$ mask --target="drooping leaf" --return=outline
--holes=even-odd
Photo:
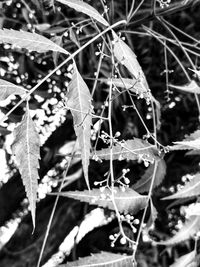
[[[176,260],[174,264],[173,262],[172,266],[171,264],[170,267],[188,267],[189,264],[193,263],[194,265],[191,266],[196,267],[194,266],[198,267],[197,262],[195,263],[196,251],[191,251],[193,252],[188,253],[185,255],[184,255]]]
[[[147,196],[144,196],[139,194],[135,191],[133,189],[127,188],[125,191],[119,188],[115,187],[114,190],[114,200],[119,212],[136,214],[134,213],[136,213],[147,205]],[[87,202],[93,205],[97,205],[101,207],[108,208],[115,211],[112,199],[112,195],[111,190],[107,189],[106,187],[102,193],[99,189],[86,190],[82,191],[76,191],[62,192],[58,194],[61,196],[68,197],[76,199],[80,201]]]
[[[0,101],[7,99],[10,95],[18,95],[22,96],[22,95],[26,94],[27,90],[20,86],[18,86],[12,83],[2,79],[0,79]]]
[[[162,198],[162,200],[166,200],[180,198],[184,198],[196,196],[200,195],[200,173],[197,173],[194,177],[194,178],[190,180],[190,181],[185,184],[185,186],[176,193],[172,195],[168,196],[164,198]]]
[[[144,174],[138,182],[133,185],[133,189],[140,193],[148,192],[150,187],[151,181],[153,176],[154,168],[154,164],[151,164],[145,172]],[[154,188],[160,185],[164,178],[166,174],[166,164],[164,160],[162,159],[160,159],[157,163],[157,167],[154,181],[153,188]]]
[[[112,150],[113,160],[140,160],[147,161],[151,163],[155,162],[153,161],[159,159],[157,155],[156,156],[156,151],[155,146],[154,146],[149,143],[138,138],[134,138],[134,139],[125,141],[120,143],[117,143],[114,145]],[[93,157],[93,159],[97,159],[110,160],[110,148],[106,148],[94,152]]]
[[[162,245],[167,245],[165,246],[171,245],[171,246],[187,240],[194,237],[194,236],[200,229],[200,216],[191,216],[187,222],[186,220],[186,222],[180,230],[171,238],[165,241],[158,242],[157,244]]]
[[[191,93],[200,94],[200,88],[198,84],[197,85],[196,81],[192,80],[191,82],[185,85],[179,86],[174,85],[170,84],[169,85],[171,88],[183,91],[184,92]]]
[[[70,263],[60,265],[57,267],[75,267],[79,266],[86,267],[129,267],[133,266],[132,259],[132,257],[130,256],[123,255],[111,253],[109,252],[100,252],[102,253],[94,254],[91,256],[86,257]]]
[[[63,53],[68,54],[68,52],[64,49],[47,38],[43,36],[36,33],[27,32],[23,31],[19,31],[11,29],[0,29],[0,43],[6,43],[14,45],[19,47],[22,48],[40,53],[46,52],[50,50],[50,51],[54,51]]]
[[[88,166],[89,166],[90,150],[91,145],[90,141],[91,133],[92,118],[90,113],[91,111],[91,101],[92,99],[88,88],[86,84],[79,73],[74,62],[74,69],[71,82],[68,87],[68,92],[66,96],[67,98],[67,106],[70,110],[72,114],[74,123],[74,128],[79,144],[81,151],[81,155],[84,174],[85,178],[88,187],[89,189]]]
[[[30,205],[31,212],[33,224],[35,228],[35,216],[36,200],[38,184],[37,180],[39,179],[38,172],[40,155],[40,151],[39,136],[35,128],[34,123],[31,118],[28,108],[21,122],[15,129],[13,133],[14,137],[14,141],[12,147],[12,151],[16,158],[16,162],[20,172],[21,176],[27,195]]]
[[[108,22],[105,20],[97,10],[88,4],[82,1],[78,0],[57,0],[57,1],[74,9],[79,12],[81,12],[89,16],[106,26],[109,26]]]

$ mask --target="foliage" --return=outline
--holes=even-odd
[[[137,266],[153,266],[152,260],[155,259],[157,266],[197,266],[199,259],[199,233],[200,229],[199,204],[199,162],[198,158],[200,147],[199,117],[200,112],[199,91],[199,42],[195,27],[199,22],[199,0],[193,1],[115,1],[45,0],[28,1],[6,0],[0,3],[1,20],[0,41],[2,54],[0,58],[0,133],[2,153],[7,164],[7,170],[0,191],[0,225],[18,223],[17,229],[7,244],[3,244],[0,254],[1,266]],[[160,254],[163,245],[168,251],[180,256],[166,259],[166,253]],[[99,207],[99,219],[89,213]],[[184,255],[179,252],[179,247],[188,244]],[[83,224],[87,228],[84,233],[79,234]],[[148,255],[149,251],[154,251],[154,257]],[[166,238],[172,231],[173,237]],[[98,246],[91,240],[97,240]],[[174,199],[179,199],[174,202],[168,202]],[[25,188],[21,184],[20,177]]]

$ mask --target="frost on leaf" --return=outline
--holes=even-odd
[[[200,94],[200,88],[198,84],[197,85],[196,81],[192,80],[191,82],[185,85],[179,86],[174,85],[170,84],[169,85],[171,88],[179,90],[184,92],[191,93]]]
[[[183,198],[192,197],[200,195],[200,173],[197,173],[192,180],[191,180],[185,184],[185,186],[176,193],[167,197],[163,198],[163,200],[167,200],[179,198]]]
[[[23,87],[19,86],[16,85],[5,80],[0,79],[0,101],[7,99],[10,95],[18,95],[22,96],[22,95],[26,94],[27,90],[26,91]]]
[[[160,158],[157,156],[157,152],[155,146],[154,146],[149,143],[138,138],[134,138],[133,140],[127,140],[123,142],[115,144],[112,149],[113,160],[136,160],[141,161],[141,160],[152,163],[155,161],[153,160],[157,160]],[[93,157],[93,158],[97,158],[105,160],[110,160],[110,148],[106,148],[104,149],[98,150],[94,152]]]
[[[11,29],[0,29],[0,43],[6,43],[22,48],[40,53],[46,52],[50,50],[51,51],[59,52],[67,54],[69,53],[64,49],[47,38],[43,36],[36,33],[27,32],[23,31],[19,31]]]
[[[135,191],[132,189],[128,188],[125,190],[121,190],[120,188],[116,187],[114,189],[114,201],[116,205],[119,212],[135,214],[136,213],[147,205],[147,196],[144,196],[139,194]],[[101,207],[108,208],[112,210],[115,210],[113,203],[113,200],[111,190],[107,188],[106,187],[102,193],[99,189],[92,189],[91,191],[87,190],[81,191],[76,191],[62,192],[58,194],[61,196],[68,197],[76,199],[80,201],[87,202],[93,205],[97,205]]]
[[[80,258],[79,260],[69,263],[60,265],[57,267],[76,267],[78,266],[89,267],[129,267],[133,266],[132,260],[132,256],[131,256],[116,254],[108,252],[100,252],[102,253],[94,254],[92,255],[84,258]]]
[[[191,216],[188,221],[185,222],[185,223],[179,231],[171,238],[165,241],[161,241],[156,244],[170,246],[175,245],[179,243],[189,239],[190,238],[194,238],[196,233],[200,230],[200,216]]]
[[[91,114],[91,102],[92,98],[90,94],[89,90],[86,84],[79,73],[74,62],[73,68],[74,66],[73,76],[72,74],[72,79],[68,87],[68,92],[66,96],[67,98],[67,106],[70,110],[73,116],[74,128],[79,144],[81,151],[81,155],[84,174],[85,178],[88,187],[89,189],[88,166],[89,166],[90,150],[91,145],[90,141],[91,133],[92,118],[90,112]]]
[[[89,16],[106,26],[110,25],[108,23],[101,15],[97,10],[88,4],[82,1],[78,0],[57,0],[57,1],[74,9],[79,12],[81,12]]]
[[[148,192],[150,187],[151,181],[153,176],[154,168],[155,168],[153,163],[153,165],[151,164],[146,170],[144,174],[138,182],[133,185],[133,189],[140,193]],[[166,164],[164,160],[162,159],[160,159],[157,163],[157,167],[154,181],[153,188],[154,188],[160,185],[164,178],[166,174]]]
[[[38,183],[38,172],[40,155],[40,151],[39,136],[36,130],[33,122],[30,116],[28,108],[21,122],[15,129],[13,133],[14,137],[14,141],[12,147],[13,154],[15,155],[17,165],[19,169],[21,176],[27,195],[30,205],[31,212],[33,223],[34,228],[35,226],[35,214],[36,202]]]

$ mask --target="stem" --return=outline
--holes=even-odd
[[[140,224],[136,241],[136,245],[135,249],[133,253],[133,261],[136,265],[136,261],[135,258],[139,242],[142,231],[143,226],[144,222],[144,221],[148,207],[148,204],[151,198],[152,191],[156,175],[156,174],[158,163],[159,162],[155,161],[154,169],[152,178],[149,191],[147,199],[147,204],[144,210],[142,218]]]
[[[56,199],[54,203],[53,208],[51,212],[50,218],[48,223],[44,239],[42,245],[42,246],[39,257],[37,265],[37,267],[40,267],[40,265],[44,251],[48,237],[50,230],[53,219],[56,209],[59,198],[59,194],[57,194]],[[72,153],[72,157],[70,157],[68,163],[67,161],[67,165],[66,169],[63,174],[63,178],[59,188],[58,193],[60,193],[63,187],[65,180],[67,174],[73,158],[73,156],[75,152],[77,144],[77,141],[76,141],[73,148]]]
[[[46,76],[35,86],[12,108],[0,121],[0,125],[5,121],[12,112],[28,98],[37,88],[41,85],[52,75],[59,69],[72,59],[84,49],[89,45],[95,41],[100,37],[110,30],[122,24],[126,24],[126,20],[121,20],[115,23],[116,24],[111,25],[108,27],[103,31],[94,37],[86,43],[76,51],[72,54],[59,65]]]

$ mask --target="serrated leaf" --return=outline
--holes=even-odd
[[[132,266],[133,267],[132,257],[130,256],[123,255],[111,253],[109,252],[100,252],[102,253],[94,254],[91,256],[86,257],[70,263],[60,265],[57,267],[74,267],[78,266],[87,267],[130,267]]]
[[[185,186],[176,193],[170,196],[161,199],[163,200],[167,200],[179,198],[183,198],[192,197],[200,195],[200,173],[197,173],[192,180],[191,180],[185,184]]]
[[[187,84],[182,86],[178,86],[170,84],[169,85],[171,88],[183,91],[184,92],[191,93],[200,94],[200,89],[199,85],[195,82],[197,81],[192,80],[191,82]]]
[[[7,99],[10,95],[18,95],[22,96],[22,95],[26,94],[27,90],[26,91],[23,87],[19,86],[16,85],[12,83],[2,79],[0,79],[0,101]]]
[[[149,143],[138,138],[135,138],[131,140],[127,140],[123,142],[114,144],[113,148],[112,149],[113,160],[140,160],[147,161],[151,163],[155,162],[153,161],[159,159],[157,155],[156,156],[156,151],[155,146],[154,146]],[[110,160],[110,148],[106,148],[94,152],[93,157],[93,159],[97,159]]]
[[[14,137],[14,141],[12,147],[13,154],[15,155],[17,165],[19,169],[21,176],[27,195],[30,205],[31,212],[33,224],[33,227],[35,227],[35,218],[36,200],[38,184],[38,172],[40,155],[40,151],[39,136],[35,128],[34,122],[32,120],[30,115],[28,108],[21,122],[15,129],[13,133]]]
[[[165,246],[171,245],[175,245],[179,243],[187,240],[193,237],[200,229],[200,216],[191,216],[189,220],[187,221],[186,222],[180,230],[171,238],[165,241],[158,242],[157,244],[162,245],[167,245]]]
[[[78,139],[79,144],[81,151],[81,155],[84,174],[85,178],[88,187],[89,189],[88,166],[89,166],[90,150],[91,145],[90,141],[91,133],[92,118],[90,113],[91,109],[91,102],[92,98],[90,94],[89,90],[86,84],[79,73],[74,62],[74,69],[71,82],[69,83],[67,96],[67,105],[71,112],[73,117],[74,127],[75,132]]]
[[[145,207],[147,204],[147,196],[144,196],[139,194],[135,191],[132,189],[128,188],[124,191],[123,191],[119,188],[115,187],[114,190],[114,200],[119,211],[119,212],[126,213],[130,213],[134,214]],[[115,210],[112,199],[112,195],[111,190],[107,189],[106,187],[102,193],[99,189],[92,189],[91,191],[87,190],[81,191],[73,191],[57,193],[61,196],[68,197],[76,199],[80,201],[87,202],[93,205],[97,205],[101,207],[108,208],[112,210]]]
[[[57,1],[74,9],[79,12],[81,12],[89,16],[106,26],[109,26],[108,22],[105,20],[97,10],[88,4],[82,1],[78,0],[57,0]]]
[[[14,45],[19,47],[22,48],[40,53],[46,52],[50,50],[51,51],[59,52],[67,54],[69,53],[64,49],[45,37],[36,33],[27,32],[23,31],[19,31],[11,29],[0,29],[0,43],[6,43]]]
[[[174,264],[170,265],[170,267],[188,267],[188,264],[194,263],[195,264],[196,251],[191,251],[193,252],[188,253],[185,255],[184,255],[176,260]],[[196,267],[195,266],[197,267],[197,264],[192,267]]]
[[[133,189],[140,193],[148,192],[150,187],[151,181],[153,176],[154,168],[154,164],[151,164],[145,172],[144,174],[138,182],[133,185]],[[160,159],[157,163],[157,167],[154,181],[153,188],[154,188],[160,185],[164,178],[166,174],[166,164],[164,160],[162,159]]]
[[[184,137],[186,138],[181,141],[174,142],[175,145],[171,146],[169,146],[169,150],[196,150],[200,149],[200,130],[196,130],[195,132],[189,135],[187,135]]]

